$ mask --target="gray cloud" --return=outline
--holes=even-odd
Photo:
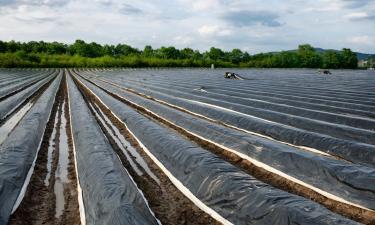
[[[372,0],[342,0],[345,4],[346,2],[346,7],[349,8],[360,8],[365,6],[374,1]]]
[[[38,24],[50,22],[56,22],[56,18],[52,17],[32,17],[24,18],[18,17],[14,17],[16,20],[27,23],[31,24],[34,23],[38,23]]]
[[[9,6],[16,7],[20,5],[37,6],[43,6],[56,7],[60,7],[69,3],[71,1],[69,0],[0,0],[0,7],[5,7]]]
[[[242,10],[238,11],[230,11],[226,13],[228,14],[223,15],[222,18],[223,19],[228,22],[234,26],[238,27],[253,26],[253,25],[260,24],[264,26],[273,27],[277,27],[283,25],[278,21],[279,15],[277,14],[272,12],[266,11],[257,11],[245,10]]]
[[[13,0],[0,0],[0,7],[3,6],[11,5],[17,1]]]
[[[124,3],[119,10],[120,13],[127,15],[134,14],[132,15],[137,14],[142,14],[144,13],[143,10],[140,9],[136,7],[129,4]]]
[[[114,4],[111,0],[96,0],[96,2],[106,7],[111,6]]]

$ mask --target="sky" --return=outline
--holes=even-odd
[[[146,45],[151,45],[155,48],[162,46],[174,46],[178,48],[188,47],[201,50],[206,50],[213,46],[228,50],[236,48],[253,53],[295,49],[299,44],[309,43],[315,47],[331,49],[339,49],[347,47],[353,50],[368,53],[375,53],[375,0],[168,0],[68,0],[0,0],[0,40],[7,41],[11,40],[22,41],[40,40],[72,43],[77,39],[104,44],[125,43],[141,49]]]

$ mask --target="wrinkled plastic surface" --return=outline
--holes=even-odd
[[[13,77],[11,77],[8,79],[4,80],[4,79],[0,81],[0,88],[7,87],[5,86],[10,86],[13,84],[21,83],[28,80],[32,80],[39,77],[51,72],[45,71],[30,71],[26,73],[21,73],[17,71],[12,71],[13,75]],[[1,77],[1,73],[0,75]],[[2,77],[3,79],[3,76]]]
[[[106,224],[117,225],[144,225],[148,224],[153,225],[159,224],[152,214],[145,201],[132,179],[123,166],[101,130],[71,78],[69,77],[68,81],[71,107],[72,126],[76,155],[78,175],[80,183],[82,189],[86,220],[86,224],[91,225],[102,225]]]
[[[26,79],[19,82],[17,82],[14,84],[8,85],[0,89],[0,98],[1,98],[11,93],[12,92],[17,91],[17,90],[43,79],[48,76],[49,76],[50,73],[45,72],[40,75],[36,76],[29,75],[31,76],[26,78]]]
[[[371,209],[375,209],[375,174],[375,169],[324,156],[296,148],[264,138],[246,134],[242,132],[227,128],[190,115],[141,97],[131,93],[122,91],[105,83],[97,82],[101,87],[127,99],[155,113],[173,123],[189,131],[199,135],[206,139],[210,140],[251,157],[283,172],[330,193],[355,203]],[[93,90],[97,90],[96,86],[82,79],[85,84]]]
[[[16,94],[0,102],[0,120],[7,116],[7,115],[29,97],[31,96],[41,87],[55,77],[56,73],[55,74],[51,74],[49,77],[45,78],[33,85],[27,88],[23,91]]]
[[[374,167],[375,165],[375,146],[373,145],[333,137],[328,135],[301,129],[282,124],[264,120],[258,118],[220,109],[205,105],[201,103],[192,101],[188,99],[180,98],[136,86],[129,85],[124,82],[121,86],[130,87],[138,91],[177,106],[184,108],[188,110],[225,123],[243,129],[269,136],[275,139],[290,143],[296,145],[311,147],[340,157],[352,162],[359,163],[367,166]]]
[[[318,204],[304,198],[285,192],[259,181],[211,153],[199,147],[195,144],[180,136],[171,130],[155,123],[122,103],[114,99],[99,89],[94,91],[102,100],[129,128],[135,135],[162,164],[186,187],[200,200],[232,223],[240,225],[245,224],[317,224],[358,224],[332,212]]]
[[[62,77],[60,76],[54,80],[51,85],[36,102],[34,105],[9,135],[7,139],[0,146],[0,225],[6,224],[11,214],[12,209],[19,195],[28,173],[36,156],[41,143],[46,125],[48,121],[59,85]]]
[[[194,84],[186,84],[184,85],[179,83],[174,85],[175,89],[171,89],[171,85],[166,84],[161,81],[156,81],[152,80],[152,85],[147,85],[147,87],[158,91],[176,96],[182,94],[190,98],[191,94],[194,97],[204,97],[203,99],[213,100],[220,99],[220,102],[234,103],[238,106],[252,106],[249,108],[238,108],[246,113],[272,119],[278,118],[282,121],[284,113],[297,116],[298,119],[303,118],[309,118],[314,120],[308,120],[309,123],[315,123],[321,121],[332,123],[336,123],[340,125],[346,125],[364,129],[373,130],[375,129],[375,121],[370,119],[354,117],[349,115],[345,115],[337,114],[337,108],[335,113],[324,112],[325,108],[320,105],[315,105],[309,109],[304,108],[307,104],[299,102],[298,105],[286,105],[286,103],[292,102],[287,99],[276,99],[276,102],[270,102],[263,100],[265,96],[261,96],[261,100],[251,98],[254,97],[259,97],[249,94],[245,94],[232,91],[214,90],[212,93],[211,90],[215,88],[204,87],[203,91],[195,88]],[[127,78],[127,83],[138,85],[145,85],[144,83]],[[256,111],[257,107],[261,110],[267,110],[265,111]],[[351,113],[348,109],[345,113]],[[342,130],[348,127],[342,126]],[[275,112],[282,113],[274,115]],[[176,91],[178,92],[169,92],[172,90]],[[270,100],[275,101],[275,98]],[[319,121],[314,121],[315,119]]]

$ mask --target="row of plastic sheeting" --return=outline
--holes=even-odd
[[[370,144],[375,144],[375,132],[370,130],[361,129],[345,125],[343,125],[331,122],[323,121],[317,118],[313,119],[308,118],[302,113],[288,114],[291,112],[280,112],[279,108],[275,106],[265,109],[259,108],[259,104],[250,103],[246,104],[241,104],[241,101],[236,98],[221,95],[219,98],[213,98],[212,94],[203,92],[201,93],[189,93],[185,90],[181,90],[178,88],[174,89],[170,88],[161,88],[150,85],[146,89],[180,98],[192,100],[199,102],[217,106],[250,116],[254,118],[268,122],[270,121],[285,126],[291,126],[297,129],[302,129],[311,132],[315,132],[331,136],[335,138]],[[131,85],[136,87],[144,85],[134,84],[129,84],[129,82],[125,82],[126,86]],[[372,120],[367,123],[375,125]],[[309,113],[319,115],[315,112],[309,112]]]
[[[231,223],[239,225],[249,224],[357,224],[357,223],[334,213],[322,206],[307,199],[282,191],[262,182],[247,174],[212,153],[205,150],[171,130],[141,115],[126,105],[118,101],[99,89],[94,90],[99,97],[128,127],[146,148],[166,169],[176,179],[207,207],[220,215]]]
[[[18,93],[0,102],[0,120],[4,119],[10,113],[16,108],[20,105],[28,98],[38,91],[39,88],[46,84],[50,81],[56,77],[54,76],[58,74],[56,73],[43,79],[39,81],[33,85]],[[63,74],[61,70],[59,74]]]
[[[268,136],[274,139],[296,145],[310,147],[342,158],[349,161],[365,165],[373,168],[375,164],[375,146],[369,144],[357,142],[349,140],[336,138],[325,134],[300,129],[290,126],[265,120],[229,110],[224,108],[220,108],[197,101],[193,101],[189,99],[182,98],[141,87],[142,86],[129,85],[127,82],[120,85],[122,85],[133,89],[141,93],[151,96],[155,98],[183,108],[190,111],[227,124],[238,128]]]
[[[264,96],[281,98],[287,100],[291,100],[298,104],[297,108],[301,102],[328,106],[338,108],[343,108],[350,109],[354,111],[357,109],[369,112],[373,111],[375,106],[374,100],[375,96],[371,91],[373,89],[371,77],[366,74],[359,74],[363,71],[345,71],[346,75],[342,79],[329,82],[326,81],[322,82],[314,73],[307,76],[303,76],[300,71],[291,71],[277,78],[273,75],[278,71],[266,71],[258,76],[245,81],[233,81],[229,82],[222,78],[222,74],[218,75],[221,71],[197,70],[175,70],[169,69],[156,71],[146,70],[129,70],[99,71],[87,72],[91,74],[95,73],[95,76],[106,77],[111,77],[111,79],[121,79],[121,81],[128,81],[135,80],[147,84],[158,85],[158,82],[169,86],[175,89],[181,85],[193,88],[202,87],[206,88],[210,92],[217,92],[224,93],[231,96],[240,94],[246,98],[250,93],[257,97]],[[290,84],[288,77],[293,76],[296,76]],[[343,82],[346,78],[354,79],[348,82]],[[349,91],[349,87],[353,87],[353,89]],[[256,72],[248,70],[251,73]]]
[[[100,225],[104,224],[119,225],[147,225],[145,224],[155,225],[159,223],[152,213],[143,196],[132,179],[123,166],[95,120],[78,89],[69,77],[68,81],[73,135],[76,155],[77,168],[77,172],[82,190],[85,218],[85,222],[90,225],[95,224]]]
[[[187,94],[198,96],[202,96],[206,98],[214,99],[231,103],[235,103],[239,105],[249,106],[261,109],[293,115],[306,118],[315,119],[319,121],[325,121],[327,122],[350,126],[363,129],[373,130],[375,126],[375,121],[370,119],[355,117],[349,115],[345,115],[329,112],[325,112],[324,108],[320,110],[319,105],[315,105],[312,109],[303,108],[307,104],[301,104],[287,105],[289,99],[278,99],[275,103],[273,98],[271,101],[257,99],[257,95],[253,98],[254,95],[250,95],[236,92],[224,92],[220,90],[223,93],[218,93],[212,92],[210,87],[206,87],[199,89],[196,85],[190,84],[182,84],[178,83],[173,85],[178,94],[181,92]],[[171,85],[163,83],[163,81],[155,81],[153,80],[150,86],[157,86],[160,91],[167,91],[171,89]],[[141,84],[145,85],[140,81],[133,81],[129,79],[126,79],[127,83]],[[264,116],[264,113],[258,115]],[[347,113],[352,112],[348,110]],[[271,115],[271,118],[275,118]]]
[[[0,74],[1,78],[0,79],[0,88],[2,88],[9,85],[32,79],[44,74],[46,74],[50,71],[47,70],[42,72],[40,71],[32,71],[26,72],[12,71],[12,75],[10,77],[6,77],[6,76]]]
[[[250,157],[315,187],[359,205],[375,210],[375,185],[375,169],[326,156],[300,149],[278,142],[261,137],[246,134],[246,133],[228,128],[218,124],[215,124],[153,101],[128,92],[125,92],[104,82],[96,81],[97,85],[149,110],[153,112],[178,126],[183,128],[206,139],[246,155]],[[97,89],[92,83],[84,82],[87,86],[93,89]]]
[[[55,99],[56,94],[60,84],[61,76],[58,76],[49,87],[35,103],[28,113],[25,115],[19,123],[0,146],[0,225],[8,224],[7,223],[13,208],[19,203],[23,196],[33,170],[33,164],[35,161],[43,136]]]
[[[30,76],[30,77],[26,79],[11,85],[8,85],[0,89],[0,98],[4,98],[14,91],[17,91],[23,88],[33,84],[46,77],[52,74],[49,72],[45,72],[40,75],[36,76]]]
[[[358,104],[331,104],[332,102],[325,100],[317,99],[313,99],[306,97],[298,97],[294,96],[292,90],[289,95],[285,94],[279,94],[270,92],[262,91],[254,91],[250,90],[244,91],[239,91],[234,88],[236,87],[231,88],[209,87],[208,91],[215,93],[238,97],[241,98],[248,98],[271,102],[279,104],[284,104],[297,107],[328,112],[338,115],[344,115],[346,116],[353,115],[353,117],[357,116],[370,117],[375,118],[375,114],[372,109],[363,105],[360,106],[361,109],[358,109]]]

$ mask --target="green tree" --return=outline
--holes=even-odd
[[[164,47],[164,46],[159,49],[157,49],[157,54],[160,58],[167,59],[179,59],[180,57],[180,51],[174,47]]]
[[[107,56],[114,56],[116,55],[115,46],[111,45],[104,45],[102,49],[103,54]]]
[[[241,62],[242,62],[244,55],[244,53],[239,49],[233,49],[229,54],[229,58],[231,62],[237,64]]]
[[[300,45],[297,52],[299,59],[300,63],[300,67],[309,68],[318,68],[322,66],[322,56],[315,52],[315,50],[312,46],[308,44],[303,44],[305,45]]]
[[[144,49],[142,54],[143,54],[144,57],[153,57],[154,55],[154,51],[152,47],[153,46],[147,45],[146,45]]]
[[[197,50],[195,50],[192,56],[192,59],[195,60],[203,60],[203,54],[202,54]]]
[[[3,53],[7,51],[7,46],[6,42],[4,42],[0,40],[0,52]]]
[[[69,46],[68,51],[71,55],[75,55],[75,54],[86,57],[99,57],[104,55],[104,53],[101,45],[97,44],[98,43],[93,42],[89,44],[86,43],[82,40],[76,40],[75,43]]]
[[[181,58],[186,59],[193,59],[194,54],[194,50],[190,48],[185,48],[180,51]]]
[[[272,67],[287,68],[292,68],[299,67],[300,65],[300,60],[299,55],[294,52],[286,51],[284,51],[280,53],[273,56],[273,60]]]
[[[209,57],[208,58],[215,61],[224,59],[225,55],[225,54],[221,49],[213,47],[211,47],[209,52],[206,53],[208,54],[205,54]]]
[[[248,62],[251,58],[250,54],[248,52],[244,52],[242,60],[242,62]]]
[[[10,52],[15,52],[19,50],[21,50],[21,44],[18,42],[16,42],[13,40],[7,43],[7,51]]]
[[[134,48],[129,45],[123,44],[118,44],[115,48],[115,53],[116,55],[127,56],[138,54],[140,51],[138,49]]]
[[[349,49],[347,48],[343,48],[342,53],[342,67],[348,69],[354,69],[358,67],[358,59],[356,54]]]
[[[326,51],[323,55],[323,67],[326,68],[330,68],[335,69],[340,68],[341,62],[342,64],[342,59],[340,54],[339,53],[335,51],[329,50],[330,51]]]
[[[46,47],[46,52],[49,54],[66,54],[67,52],[67,45],[61,43],[55,42],[51,42],[53,43],[48,43]]]

